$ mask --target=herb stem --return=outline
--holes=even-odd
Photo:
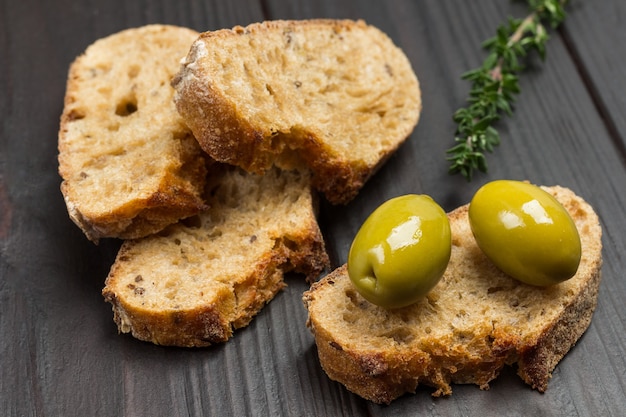
[[[462,78],[472,82],[467,107],[457,110],[452,117],[457,124],[455,139],[456,145],[447,150],[447,160],[451,162],[449,170],[450,174],[461,173],[469,182],[475,170],[486,172],[487,166],[484,152],[492,152],[494,147],[500,145],[500,137],[493,125],[500,117],[501,112],[511,116],[515,94],[519,94],[518,74],[523,68],[519,62],[534,48],[543,60],[545,56],[545,47],[548,37],[544,22],[548,22],[555,29],[565,18],[564,6],[567,0],[527,0],[531,12],[523,19],[509,19],[508,24],[499,26],[496,36],[485,41],[483,46],[490,52],[481,67],[463,74]]]
[[[516,43],[520,41],[524,34],[534,22],[537,16],[537,12],[533,11],[524,19],[509,39],[508,46],[511,47]]]

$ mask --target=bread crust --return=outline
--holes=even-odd
[[[485,390],[505,365],[516,365],[521,378],[534,389],[544,393],[554,368],[588,328],[596,305],[601,276],[601,231],[598,219],[590,206],[568,189],[556,186],[543,188],[550,192],[568,209],[578,227],[583,245],[583,255],[580,268],[573,279],[549,288],[541,289],[516,282],[496,269],[475,245],[467,221],[467,205],[454,210],[449,216],[453,231],[453,257],[441,283],[418,305],[394,311],[385,311],[366,302],[352,288],[344,265],[313,285],[302,297],[309,314],[307,324],[314,335],[321,365],[330,378],[342,383],[351,391],[373,402],[387,404],[405,393],[414,392],[419,384],[434,386],[433,396],[451,395],[453,383],[474,384]],[[485,289],[484,302],[468,294],[475,289],[463,283],[464,271],[472,280],[483,279],[490,285],[475,284],[477,293]],[[375,332],[387,328],[396,340],[388,341]],[[460,296],[467,295],[459,306],[450,306],[458,289]],[[336,305],[346,306],[358,311],[359,319],[350,317],[350,310]],[[361,329],[358,321],[369,322],[370,331]],[[432,328],[432,335],[413,327],[419,323],[420,328]],[[359,337],[347,333],[351,327],[361,332]],[[399,322],[404,324],[403,333],[393,329]],[[355,320],[355,324],[346,324],[346,320]],[[540,302],[532,301],[541,296]]]
[[[361,21],[320,19],[299,21],[271,21],[204,33],[193,44],[187,57],[172,84],[176,90],[175,100],[177,108],[194,133],[201,147],[214,159],[239,166],[251,172],[261,173],[273,165],[289,168],[306,165],[313,171],[313,186],[323,193],[332,204],[344,204],[353,199],[366,181],[409,136],[418,122],[421,109],[421,94],[418,81],[407,58],[385,34]],[[322,77],[303,61],[296,74],[287,74],[288,68],[248,77],[249,70],[236,76],[229,86],[216,75],[223,60],[222,67],[228,65],[228,74],[236,72],[233,68],[253,66],[254,57],[222,56],[219,50],[231,47],[235,51],[254,41],[260,45],[252,51],[260,57],[278,50],[271,61],[297,62],[297,57],[305,53],[297,40],[312,38],[311,32],[324,32],[338,40],[328,48],[317,48],[316,54],[341,55],[341,45],[362,37],[368,39],[371,46],[379,46],[386,53],[371,59],[385,76],[387,84],[365,81],[358,85],[360,98],[338,101],[319,91],[308,96],[303,92],[310,83],[292,78],[313,78],[322,85],[319,90],[348,88],[348,82],[318,81]],[[266,115],[250,108],[264,108],[258,95],[251,96],[235,86],[247,83],[253,88],[267,88],[273,101]],[[329,101],[327,109],[307,119],[307,105],[299,105],[301,100]],[[362,133],[355,127],[372,118],[380,119],[379,126],[390,125],[375,132]],[[358,145],[338,147],[336,142],[344,140],[332,136],[369,136],[351,140],[363,142]],[[344,65],[350,69],[334,68],[338,72],[349,72],[345,77],[359,78],[361,69],[357,64],[354,68]],[[358,52],[353,58],[367,61],[366,47],[356,46]],[[337,111],[342,113],[332,122],[317,121],[331,118]],[[371,147],[371,152],[364,155],[357,154]],[[354,112],[343,109],[353,106]],[[377,91],[386,88],[390,91]]]

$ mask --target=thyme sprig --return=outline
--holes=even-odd
[[[529,15],[522,19],[509,18],[507,23],[498,27],[496,36],[484,42],[483,47],[488,50],[488,55],[481,66],[463,74],[462,78],[472,83],[467,102],[469,106],[457,110],[452,117],[457,126],[455,137],[456,145],[447,150],[447,160],[451,162],[449,169],[450,174],[461,173],[469,182],[475,170],[487,172],[487,165],[484,152],[493,152],[494,147],[500,145],[500,135],[493,126],[503,113],[511,117],[513,110],[512,105],[516,96],[520,93],[518,73],[523,69],[521,61],[530,51],[535,50],[543,60],[546,54],[545,48],[548,38],[546,23],[555,28],[565,19],[564,7],[567,0],[528,0]]]

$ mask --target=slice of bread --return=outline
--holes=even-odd
[[[502,273],[488,260],[475,243],[468,221],[468,205],[461,207],[449,213],[452,231],[452,257],[441,282],[421,301],[411,306],[391,311],[376,306],[363,299],[351,284],[345,265],[337,269],[315,284],[302,296],[309,315],[307,323],[314,335],[321,365],[330,378],[343,384],[351,391],[375,403],[388,403],[406,392],[414,392],[419,383],[435,387],[434,396],[449,395],[452,391],[450,383],[476,384],[485,389],[505,365],[517,365],[518,373],[525,382],[541,392],[545,391],[553,369],[587,329],[596,305],[602,262],[601,228],[593,208],[567,188],[543,187],[556,197],[572,215],[582,239],[582,260],[577,274],[568,281],[546,288],[534,287],[519,282]]]
[[[237,165],[249,171],[260,173],[273,165],[289,168],[306,164],[313,172],[313,184],[332,203],[346,203],[354,197],[365,182],[387,158],[410,135],[418,121],[421,109],[421,94],[418,81],[406,56],[383,32],[361,21],[341,20],[303,20],[299,21],[270,21],[232,29],[203,33],[193,45],[177,76],[172,83],[176,90],[175,101],[178,109],[204,150],[216,160]]]
[[[161,25],[151,25],[120,32],[97,41],[71,64],[59,134],[59,172],[63,180],[61,187],[70,217],[84,232],[89,239],[96,242],[102,237],[136,238],[158,231],[182,218],[196,214],[205,207],[201,197],[205,175],[205,156],[175,108],[171,80],[198,33],[186,28]]]
[[[257,312],[284,286],[284,274],[290,271],[305,274],[309,280],[314,280],[329,263],[322,236],[315,217],[314,201],[309,174],[272,169],[262,176],[247,173],[238,168],[215,164],[208,177],[207,198],[209,209],[169,227],[156,235],[124,242],[106,280],[103,296],[113,306],[114,318],[120,332],[131,333],[136,338],[157,344],[189,347],[210,345],[228,340],[235,329],[246,326]]]

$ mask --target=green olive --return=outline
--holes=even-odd
[[[429,292],[438,282],[446,269],[451,253],[451,233],[448,219],[443,209],[428,196],[411,194],[394,198],[382,204],[365,221],[356,235],[349,252],[347,267],[350,279],[360,294],[369,301],[385,308],[398,308],[413,304]]]
[[[562,282],[574,276],[579,266],[581,255],[581,242],[576,226],[566,209],[551,195],[539,187],[525,182],[506,180],[499,180],[488,183],[479,189],[471,200],[469,211],[470,226],[479,247],[492,262],[505,273],[518,280],[531,285],[546,286]]]

